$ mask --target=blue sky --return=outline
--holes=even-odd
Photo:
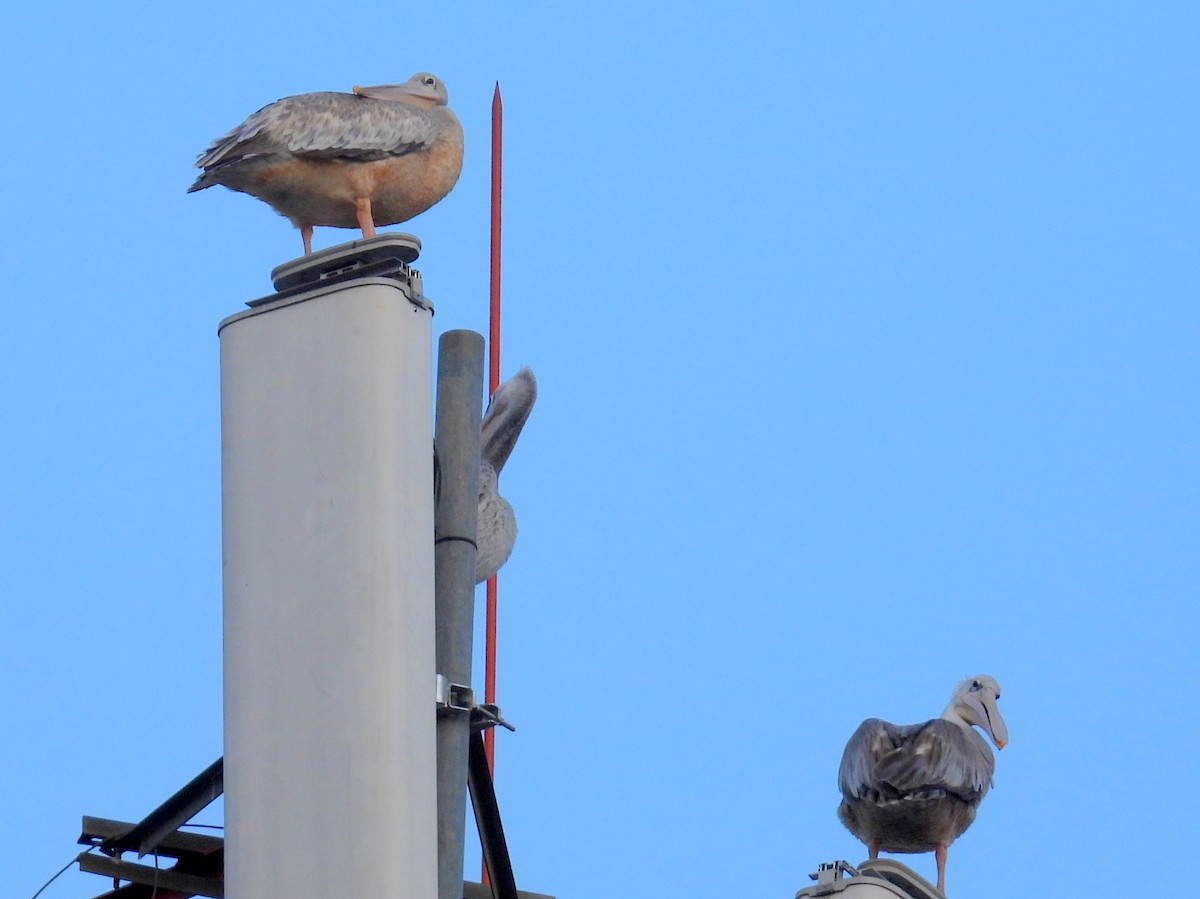
[[[1130,892],[1193,852],[1200,529],[1198,299],[1200,14],[1193,3],[1005,3],[525,4],[217,3],[183,12],[157,4],[42,4],[8,14],[0,63],[9,103],[0,150],[6,326],[1,330],[4,510],[0,521],[7,845],[0,867],[6,893],[26,897],[74,854],[81,813],[136,820],[221,753],[218,322],[270,288],[269,269],[300,253],[299,233],[260,202],[218,188],[188,197],[192,161],[211,139],[278,96],[440,74],[468,134],[464,176],[445,202],[401,228],[419,234],[435,329],[486,328],[488,114],[497,79],[506,99],[504,372],[533,366],[541,398],[503,478],[522,532],[501,580],[500,702],[519,732],[498,736],[498,787],[520,886],[561,896],[790,897],[820,861],[866,855],[835,818],[837,765],[846,737],[868,715],[906,723],[938,715],[958,678],[985,671],[999,678],[1011,739],[976,825],[949,851],[948,892],[961,897]],[[99,895],[106,881],[71,870],[43,895],[53,899]],[[318,248],[355,233],[318,228]],[[932,877],[932,856],[902,858]]]

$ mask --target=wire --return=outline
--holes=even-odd
[[[158,851],[154,852],[155,868],[155,872],[150,899],[155,899],[158,893],[159,865],[159,856]]]
[[[38,889],[30,899],[36,899],[56,880],[78,861],[79,856],[76,855],[65,865]],[[87,849],[87,852],[91,852],[94,847]]]
[[[32,895],[29,899],[37,899],[50,885],[67,871],[70,867],[78,862],[79,856],[75,855]],[[224,825],[190,823],[182,826],[190,828],[202,828],[224,831]],[[152,888],[151,899],[157,895],[158,886],[159,856],[155,851],[155,878]],[[88,848],[84,854],[92,852],[97,847],[93,846]]]

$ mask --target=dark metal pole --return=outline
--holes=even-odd
[[[481,838],[484,861],[489,877],[494,899],[520,899],[507,846],[482,733],[476,731],[470,735],[469,770],[469,787],[477,824]]]
[[[439,477],[435,514],[436,670],[449,684],[469,686],[471,681],[476,554],[476,530],[480,459],[480,423],[482,410],[483,336],[473,331],[457,330],[444,333],[439,340],[436,394],[435,442]],[[470,711],[440,708],[437,729],[438,866],[438,899],[463,899],[463,875],[470,720]]]

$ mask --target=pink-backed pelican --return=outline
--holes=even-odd
[[[188,189],[189,193],[219,184],[264,200],[301,230],[305,254],[310,253],[314,225],[361,229],[364,237],[374,236],[376,225],[390,225],[408,220],[437,203],[453,188],[460,174],[463,157],[463,133],[459,121],[447,105],[448,95],[443,81],[429,73],[418,73],[403,83],[354,88],[354,93],[318,92],[283,98],[261,109],[211,145],[195,164],[204,171]]]
[[[498,492],[498,475],[509,457],[536,400],[537,384],[532,370],[525,366],[498,387],[492,397],[481,423],[481,462],[478,513],[476,583],[483,582],[493,575],[507,560],[512,551],[517,532],[515,516],[511,504]]]
[[[979,805],[991,786],[996,761],[990,748],[972,726],[982,727],[999,750],[1008,742],[1007,728],[996,705],[1001,689],[992,676],[980,675],[959,682],[940,718],[902,727],[874,717],[863,722],[849,739],[839,769],[839,784],[843,797],[837,813],[847,828],[867,845],[872,860],[882,851],[897,853],[935,852],[938,889],[944,891],[946,848],[971,825]]]

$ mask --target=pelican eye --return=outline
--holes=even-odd
[[[982,689],[982,685],[979,680],[975,680],[972,684],[971,689],[973,691],[977,691]]]
[[[435,79],[432,77],[426,77],[422,82],[428,86],[433,86],[435,83]]]

